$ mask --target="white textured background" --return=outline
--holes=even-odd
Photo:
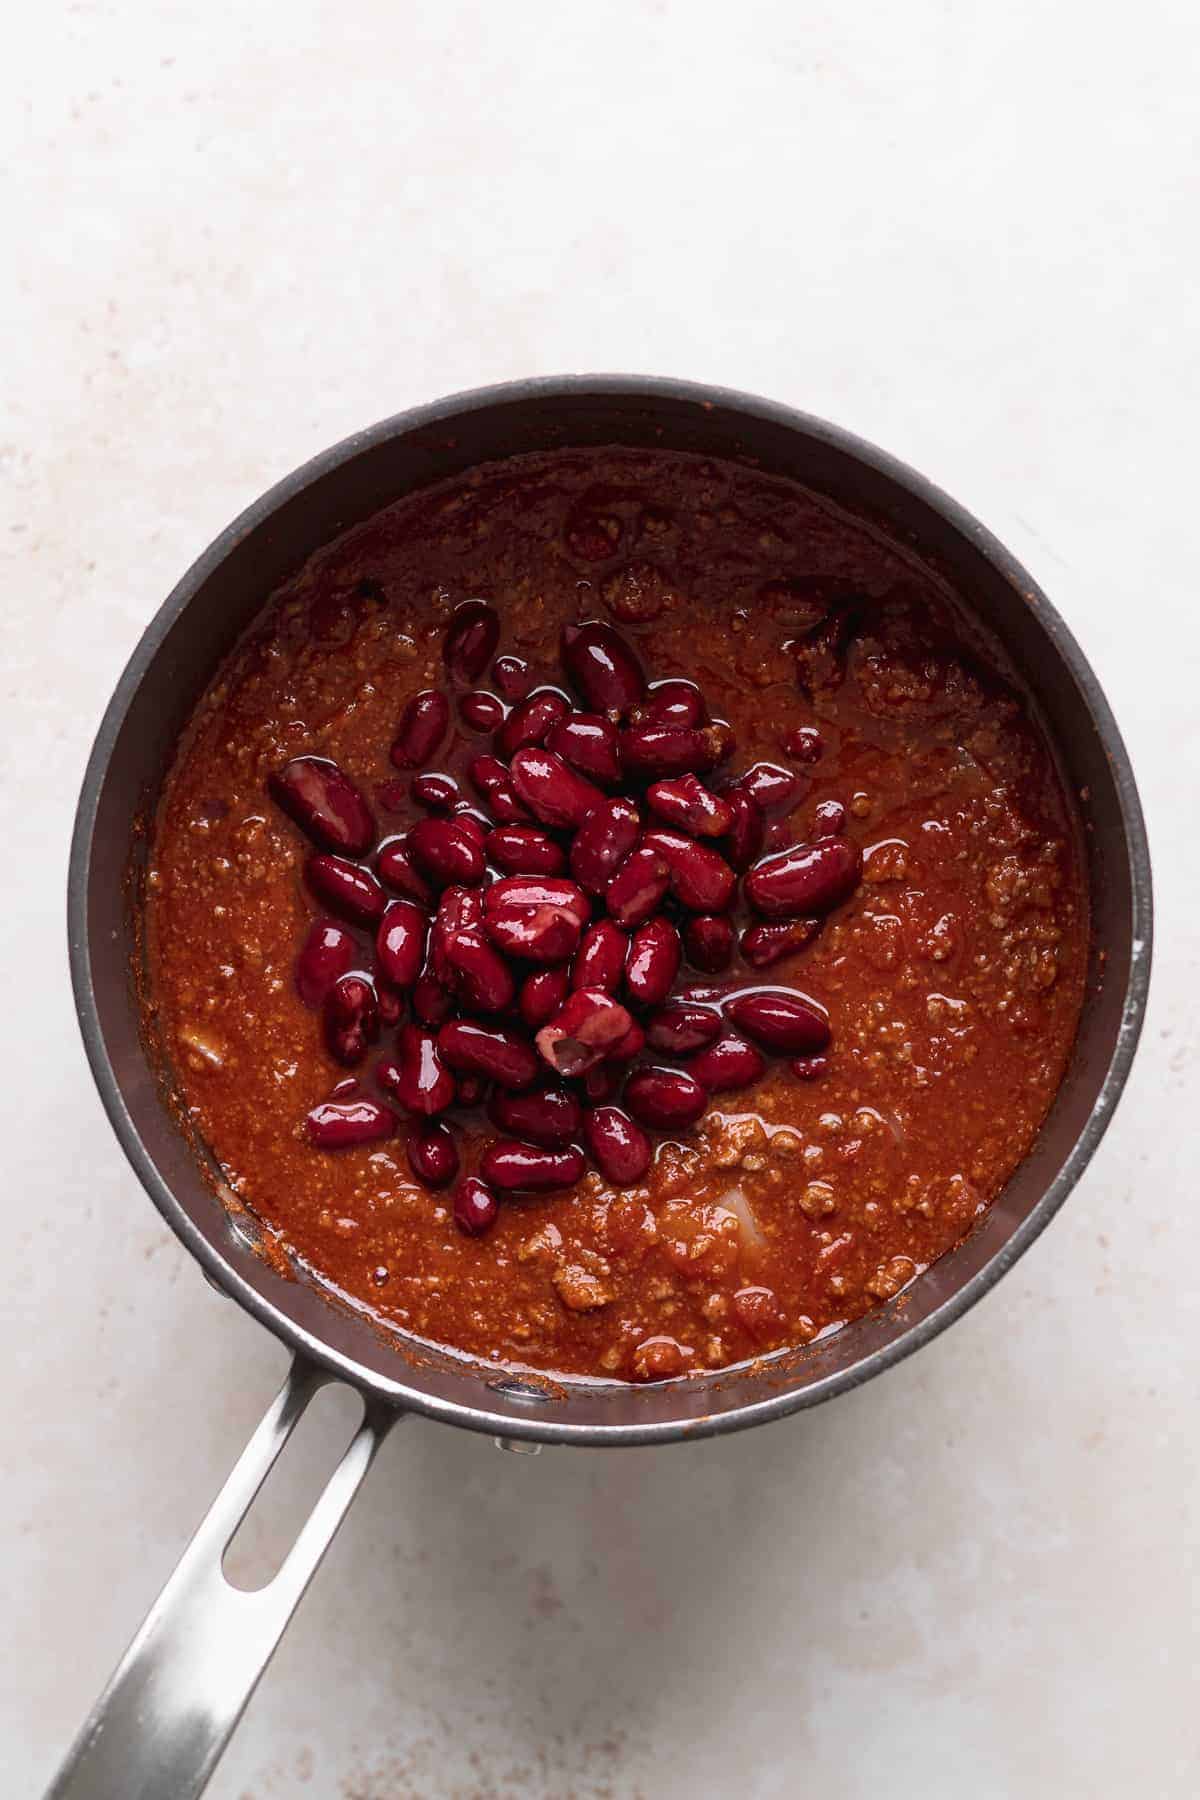
[[[211,1787],[218,1800],[747,1796],[1180,1797],[1200,1792],[1196,1569],[1200,1210],[1186,1121],[1197,1106],[1198,277],[1197,16],[1194,2],[762,0],[649,4],[359,0],[49,4],[9,17],[3,81],[3,828],[4,1438],[0,1790],[36,1794],[274,1389],[283,1354],[200,1278],[138,1191],[101,1114],[76,1039],[62,940],[64,855],[81,766],[103,702],[144,624],[184,567],[239,508],[288,469],[365,421],[462,386],[537,372],[607,368],[679,374],[761,391],[837,420],[912,462],[975,510],[1031,566],[1084,642],[1127,733],[1150,816],[1160,911],[1156,989],[1141,1057],[1113,1131],[1066,1212],[994,1296],[916,1360],[830,1409],[733,1440],[660,1451],[502,1457],[484,1441],[411,1421],[392,1437]]]

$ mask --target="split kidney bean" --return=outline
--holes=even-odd
[[[384,884],[420,905],[428,907],[434,904],[434,890],[414,866],[408,847],[407,835],[387,840],[380,848],[376,860],[377,873]]]
[[[511,1138],[498,1140],[485,1151],[480,1164],[481,1175],[491,1185],[504,1191],[522,1190],[539,1192],[563,1190],[572,1187],[583,1175],[586,1165],[582,1151],[575,1146],[557,1149],[528,1145]]]
[[[658,915],[639,926],[633,936],[625,969],[625,981],[629,994],[640,1004],[651,1006],[660,1004],[667,996],[678,972],[682,954],[681,940],[676,927],[664,917]]]
[[[389,1083],[389,1089],[404,1108],[414,1114],[430,1117],[445,1110],[456,1098],[455,1080],[440,1053],[438,1036],[432,1031],[412,1024],[405,1024],[398,1033],[394,1083]],[[383,1064],[377,1071],[377,1079],[384,1081]]]
[[[549,732],[572,711],[569,700],[556,689],[538,689],[512,711],[496,733],[496,748],[502,757],[510,758],[520,749],[545,743]]]
[[[352,937],[340,925],[328,920],[317,920],[311,926],[298,956],[295,968],[295,986],[301,1001],[310,1008],[319,1007],[336,981],[350,971],[357,954],[357,947]]]
[[[645,1032],[638,1022],[632,1021],[626,1033],[613,1044],[606,1053],[605,1060],[611,1064],[623,1064],[633,1061],[642,1051],[645,1045]]]
[[[582,1120],[582,1109],[578,1098],[564,1087],[553,1086],[521,1094],[496,1090],[488,1104],[488,1118],[502,1131],[541,1146],[560,1147],[567,1145],[578,1136]]]
[[[604,1059],[634,1023],[626,1008],[599,989],[577,989],[571,993],[558,1014],[537,1032],[536,1041],[541,1056],[558,1074],[569,1077],[580,1075]]]
[[[378,967],[392,987],[403,992],[411,988],[417,980],[424,958],[428,925],[428,919],[414,903],[404,900],[390,902],[379,924],[375,948]]]
[[[687,958],[694,967],[708,973],[718,973],[727,968],[732,960],[735,940],[734,928],[727,915],[697,914],[688,919],[684,928],[684,942]]]
[[[509,905],[489,910],[485,922],[485,930],[494,943],[507,955],[540,964],[551,965],[567,961],[574,955],[580,940],[580,927],[574,919],[556,907],[520,907]]]
[[[344,858],[326,853],[318,853],[308,857],[304,872],[305,881],[311,892],[333,913],[355,924],[371,926],[379,919],[386,904],[386,896],[376,877],[358,864]]]
[[[440,888],[450,884],[474,886],[482,882],[485,866],[483,852],[471,833],[455,821],[441,818],[426,818],[414,825],[407,838],[408,854],[419,870]]]
[[[626,858],[608,884],[605,896],[606,909],[618,925],[631,929],[642,923],[656,911],[665,896],[670,880],[670,870],[666,859],[654,848],[643,843]]]
[[[595,713],[573,712],[554,725],[546,739],[546,747],[584,775],[605,786],[614,786],[620,781],[621,770],[617,752],[617,730],[607,718]]]
[[[584,1119],[584,1139],[591,1157],[606,1180],[618,1186],[631,1186],[641,1180],[649,1168],[652,1153],[650,1141],[640,1126],[618,1107],[605,1105],[589,1110]]]
[[[621,766],[627,776],[636,781],[657,781],[712,768],[718,759],[704,728],[646,724],[626,727],[618,735],[618,749]]]
[[[569,860],[571,873],[586,891],[597,896],[603,894],[620,866],[635,848],[640,830],[640,818],[636,806],[623,796],[601,801],[586,819],[573,840]]]
[[[682,834],[662,829],[653,829],[644,835],[643,844],[661,855],[668,866],[671,891],[683,906],[692,911],[703,913],[720,913],[727,909],[733,900],[736,881],[733,871],[716,850]]]
[[[653,684],[636,723],[675,726],[695,726],[704,724],[708,718],[707,707],[700,689],[693,682],[680,678],[671,678]]]
[[[396,1117],[389,1109],[367,1096],[358,1096],[354,1098],[327,1100],[312,1108],[305,1119],[310,1141],[315,1147],[324,1150],[341,1150],[387,1139],[394,1133]]]
[[[474,758],[468,766],[468,776],[497,821],[503,823],[529,821],[530,813],[518,796],[508,769],[494,756],[487,754]]]
[[[818,1055],[796,1058],[790,1062],[789,1066],[793,1075],[804,1081],[812,1081],[818,1079],[827,1073],[829,1065],[826,1057]]]
[[[677,1057],[683,1057],[712,1043],[722,1033],[722,1022],[719,1014],[708,1006],[695,1002],[675,1000],[661,1007],[646,1022],[646,1041],[655,1050]]]
[[[860,881],[862,862],[860,848],[848,838],[833,836],[790,849],[758,861],[745,878],[746,897],[759,913],[773,918],[823,915],[848,898]]]
[[[569,915],[581,929],[590,919],[590,907],[586,897],[577,883],[569,879],[531,876],[512,876],[495,881],[486,891],[484,901],[486,910],[510,906],[536,908],[546,906],[556,908]]]
[[[398,732],[390,753],[393,764],[401,769],[419,769],[429,761],[440,746],[449,722],[449,703],[445,694],[438,690],[425,690],[409,700],[402,714]]]
[[[599,788],[572,768],[557,754],[541,747],[527,747],[514,754],[510,767],[512,785],[520,801],[543,823],[552,827],[569,829],[581,826],[589,814],[604,798]]]
[[[469,693],[460,698],[458,708],[460,717],[470,730],[482,732],[495,731],[503,722],[506,710],[498,697],[488,692],[480,690]]]
[[[453,1218],[459,1230],[469,1236],[482,1236],[493,1226],[498,1212],[498,1204],[494,1194],[485,1182],[474,1176],[467,1176],[460,1181],[455,1191],[453,1203]]]
[[[518,1009],[525,1024],[533,1031],[545,1024],[560,1011],[569,991],[569,974],[563,966],[537,970],[528,976],[522,986],[518,998]]]
[[[426,1186],[436,1189],[446,1186],[458,1176],[459,1156],[453,1135],[446,1126],[440,1123],[428,1123],[410,1132],[407,1138],[407,1156],[413,1175]]]
[[[733,790],[748,795],[758,806],[763,813],[781,812],[793,805],[798,797],[801,785],[800,779],[791,771],[767,762],[758,762],[737,776],[730,785]]]
[[[494,655],[499,635],[499,619],[495,610],[487,603],[473,598],[461,604],[454,611],[444,641],[444,657],[447,668],[454,678],[465,683],[476,681]]]
[[[624,1097],[626,1108],[641,1124],[657,1129],[682,1129],[696,1122],[707,1106],[707,1092],[690,1074],[670,1069],[654,1067],[635,1070],[626,1083]]]
[[[687,1070],[707,1092],[730,1091],[748,1087],[761,1076],[765,1067],[765,1061],[760,1051],[744,1039],[729,1032],[691,1058]]]
[[[330,759],[309,755],[293,758],[279,771],[268,776],[268,790],[276,803],[320,849],[351,857],[363,856],[375,841],[375,821],[365,798],[348,776]]]
[[[813,837],[817,839],[833,836],[839,836],[844,833],[846,822],[846,808],[840,801],[828,799],[817,804],[813,812]]]
[[[734,820],[734,812],[727,800],[704,787],[695,774],[686,774],[675,779],[653,783],[646,791],[647,803],[651,810],[680,830],[693,836],[706,838],[723,836],[731,830]]]
[[[646,685],[643,672],[634,651],[610,625],[592,620],[581,627],[564,626],[561,643],[562,661],[574,684],[592,712],[622,714],[642,698]]]
[[[511,1030],[500,1027],[486,1027],[468,1020],[451,1020],[443,1024],[438,1034],[438,1049],[443,1060],[453,1068],[482,1076],[507,1089],[519,1090],[532,1086],[539,1071],[538,1059],[531,1045]]]
[[[731,865],[740,872],[748,868],[759,856],[762,850],[765,833],[765,816],[751,796],[737,790],[729,790],[724,797],[733,812],[733,821],[722,847]]]
[[[507,963],[477,930],[462,930],[448,935],[443,951],[449,982],[471,1010],[486,1013],[506,1012],[515,998],[515,981]]]
[[[770,989],[735,996],[726,1003],[725,1011],[746,1034],[776,1053],[811,1054],[821,1051],[831,1039],[828,1018],[811,1003],[799,996]]]
[[[461,800],[461,793],[457,783],[449,775],[438,773],[425,773],[413,777],[410,788],[411,797],[419,805],[432,812],[445,812]]]
[[[754,969],[768,968],[807,945],[820,931],[821,920],[807,918],[759,924],[748,927],[742,934],[739,947],[743,956]]]
[[[503,698],[510,703],[518,701],[527,694],[531,673],[528,663],[519,657],[506,655],[498,658],[494,664],[492,672],[495,684]]]
[[[570,978],[572,988],[594,988],[613,994],[620,983],[629,950],[629,938],[610,920],[598,920],[586,930],[572,964]]]
[[[368,976],[353,971],[342,976],[328,990],[323,1005],[323,1026],[326,1045],[335,1060],[347,1067],[357,1066],[379,1034],[379,1009],[374,985]]]
[[[488,833],[484,842],[486,859],[511,874],[559,875],[566,869],[566,857],[560,846],[543,830],[534,826],[506,825],[498,826]]]

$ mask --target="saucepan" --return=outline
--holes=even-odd
[[[1073,637],[1030,576],[971,516],[910,469],[843,431],[778,404],[707,386],[639,377],[571,377],[525,381],[457,396],[394,416],[341,443],[283,480],[232,524],[184,577],[143,636],[106,711],[82,786],[69,875],[70,954],[79,1019],[95,1078],[118,1139],[150,1197],[211,1280],[292,1349],[291,1373],[103,1694],[51,1790],[61,1800],[181,1800],[199,1793],[388,1429],[409,1411],[495,1437],[507,1446],[663,1444],[767,1423],[847,1391],[894,1365],[962,1316],[1026,1250],[1060,1207],[1096,1149],[1124,1084],[1142,1023],[1151,961],[1151,874],[1144,826],[1129,760],[1105,697]],[[1009,655],[1049,733],[1081,812],[1094,913],[1087,994],[1071,1066],[1033,1149],[972,1233],[892,1302],[833,1335],[745,1370],[651,1385],[537,1381],[384,1334],[258,1250],[250,1221],[222,1204],[219,1179],[178,1128],[142,1032],[135,979],[137,887],[158,790],[180,728],[221,659],[272,590],[340,532],[407,492],[489,460],[551,447],[659,446],[745,460],[799,481],[885,529],[950,580]],[[309,1400],[330,1379],[349,1383],[364,1399],[363,1419],[275,1580],[255,1593],[234,1589],[222,1576],[222,1553]]]

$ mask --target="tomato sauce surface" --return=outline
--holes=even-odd
[[[644,1380],[698,1372],[808,1341],[890,1299],[966,1234],[1028,1151],[1062,1078],[1079,1020],[1089,919],[1075,820],[1047,744],[1013,679],[969,619],[969,602],[879,532],[798,486],[734,463],[616,449],[520,457],[402,499],[321,551],[275,595],[204,695],[182,740],[159,807],[146,886],[146,1016],[182,1106],[238,1199],[304,1270],[389,1326],[488,1360],[569,1374]],[[792,773],[794,791],[767,814],[765,854],[837,826],[862,854],[861,880],[803,944],[769,968],[681,969],[675,984],[721,994],[761,986],[797,991],[828,1013],[832,1042],[796,1074],[789,1055],[773,1056],[749,1087],[712,1093],[706,1113],[687,1129],[651,1132],[655,1155],[643,1178],[620,1188],[591,1166],[567,1191],[503,1194],[492,1228],[474,1237],[455,1226],[451,1194],[413,1176],[401,1120],[393,1137],[332,1152],[314,1145],[304,1122],[347,1078],[295,985],[296,954],[322,909],[302,876],[313,846],[268,795],[268,778],[297,756],[330,757],[359,787],[387,838],[429,815],[410,795],[413,775],[444,772],[485,813],[466,766],[493,747],[495,707],[459,704],[474,689],[499,694],[494,660],[473,685],[447,681],[442,645],[455,607],[479,597],[498,611],[506,686],[568,688],[560,655],[562,627],[598,618],[616,625],[652,679],[687,678],[734,735],[733,755],[701,779],[719,792],[760,761]],[[427,688],[449,695],[450,724],[426,770],[397,771],[388,756],[407,702]],[[447,1114],[464,1174],[474,1173],[498,1132],[483,1104]],[[379,1100],[372,1072],[397,1037],[394,1019],[350,1078]],[[739,932],[758,921],[741,882],[731,916]],[[348,925],[368,969],[373,932]],[[645,1051],[634,1065],[674,1061]]]

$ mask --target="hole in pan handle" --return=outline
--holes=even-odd
[[[224,1552],[312,1398],[332,1377],[298,1357],[280,1390],[95,1705],[45,1798],[53,1800],[190,1800],[202,1792],[257,1683],[392,1424],[403,1414],[367,1402],[363,1418],[272,1582],[251,1592],[234,1587],[221,1571]]]

